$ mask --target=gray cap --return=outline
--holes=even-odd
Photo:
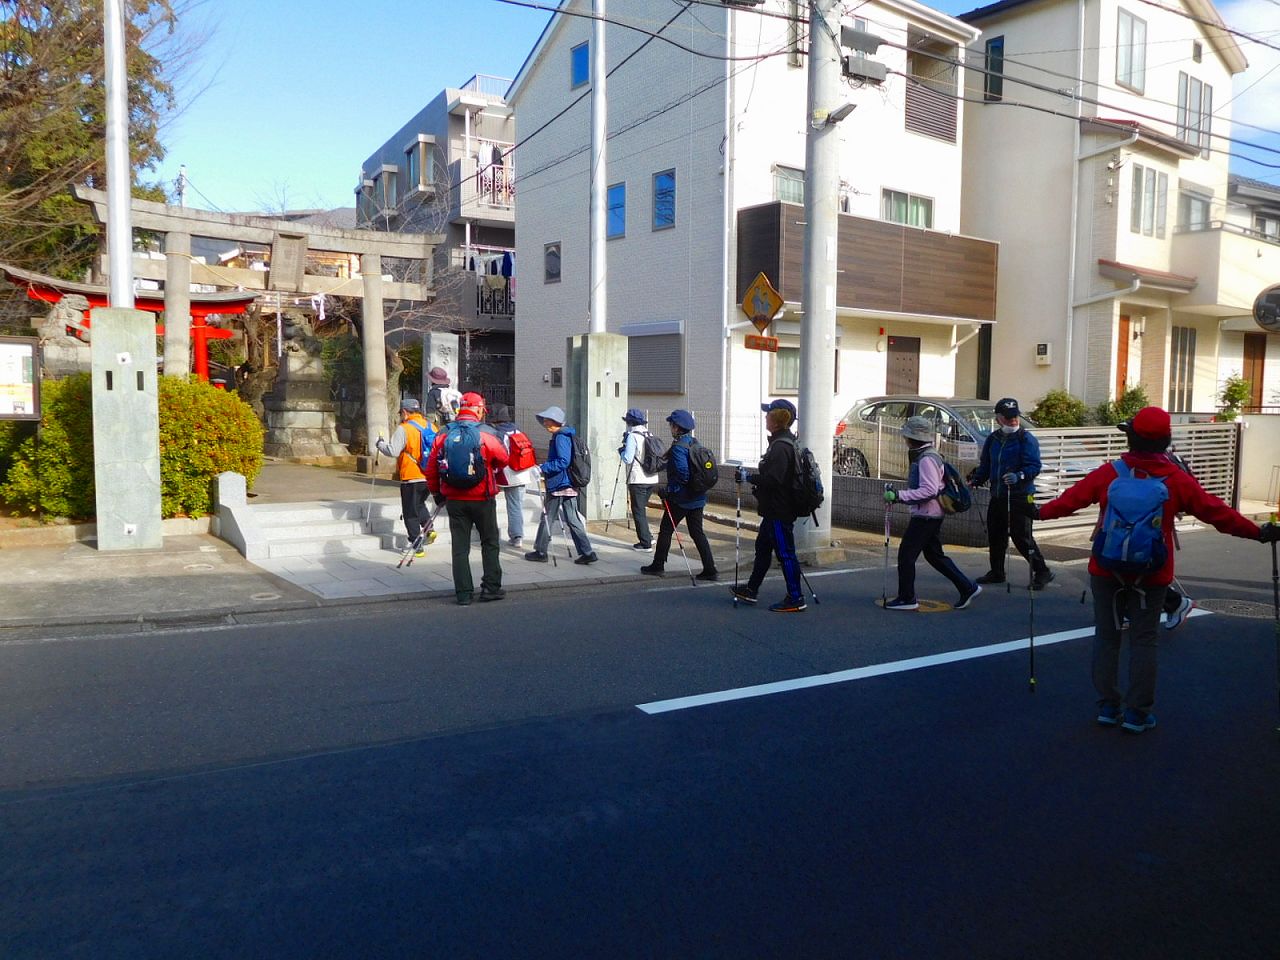
[[[417,399],[405,397],[400,401],[400,409],[406,411],[417,412],[421,409],[419,401]]]
[[[929,443],[933,442],[935,435],[933,423],[928,419],[922,416],[909,417],[900,429],[900,434],[908,439]]]
[[[536,415],[536,419],[541,423],[545,420],[550,420],[562,425],[566,422],[566,415],[563,409],[558,406],[551,406]]]

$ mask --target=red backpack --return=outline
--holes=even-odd
[[[536,465],[536,454],[531,440],[522,431],[516,430],[507,435],[509,458],[507,466],[513,471],[519,472],[529,469]]]

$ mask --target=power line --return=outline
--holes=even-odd
[[[1183,10],[1172,7],[1150,0],[1141,0],[1139,1],[1167,12],[1176,14],[1194,22],[1217,29],[1229,34],[1273,50],[1280,51],[1280,46],[1245,32],[1230,27],[1220,20],[1216,21],[1195,16]]]

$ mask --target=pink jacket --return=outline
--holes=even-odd
[[[944,513],[937,499],[944,487],[944,474],[940,458],[929,445],[923,449],[910,471],[908,488],[898,491],[898,499],[908,504],[912,517],[942,518]]]

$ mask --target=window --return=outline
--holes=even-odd
[[[1272,216],[1256,215],[1254,218],[1254,229],[1259,235],[1273,240],[1280,239],[1280,216]]]
[[[1192,48],[1192,58],[1194,62],[1198,63],[1202,62],[1202,44],[1198,41],[1193,41]]]
[[[882,220],[932,229],[933,200],[929,198],[909,194],[904,192],[886,189],[882,191]]]
[[[619,238],[625,236],[626,226],[626,187],[624,182],[608,186],[607,197],[606,234],[607,239]]]
[[[1207,158],[1209,151],[1213,94],[1211,86],[1181,71],[1179,77],[1177,116],[1177,136],[1189,145],[1201,147],[1201,156]]]
[[[1194,231],[1208,229],[1210,224],[1211,198],[1200,194],[1185,191],[1179,194],[1179,228],[1185,231]]]
[[[544,283],[558,283],[561,279],[561,242],[544,243]]]
[[[779,347],[774,357],[773,373],[774,377],[774,392],[798,392],[800,377],[800,349],[796,347]]]
[[[1145,84],[1145,61],[1146,23],[1124,9],[1119,9],[1118,15],[1116,82],[1142,94]]]
[[[1168,408],[1170,412],[1184,412],[1191,409],[1194,380],[1196,337],[1196,330],[1191,327],[1173,326],[1172,330]]]
[[[774,187],[775,199],[781,202],[804,204],[804,170],[781,165],[774,165]]]
[[[652,226],[654,230],[669,228],[675,226],[675,200],[676,180],[675,169],[653,174],[653,211]]]
[[[1004,37],[1000,36],[987,40],[985,46],[985,68],[987,72],[984,75],[984,100],[990,102],[1001,101],[1003,89]]]
[[[421,186],[420,145],[415,144],[406,151],[406,162],[405,166],[407,179],[406,192],[411,192]]]
[[[1130,232],[1163,238],[1166,231],[1168,178],[1167,174],[1139,164],[1133,164]]]
[[[683,335],[679,333],[658,333],[647,335],[629,334],[628,339],[628,368],[629,388],[634,393],[656,393],[679,394],[684,392],[684,380]]]
[[[589,44],[585,42],[571,48],[570,52],[571,66],[571,89],[587,84],[589,80],[590,61],[589,54]]]

